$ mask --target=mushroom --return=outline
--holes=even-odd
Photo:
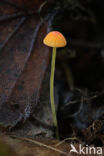
[[[50,84],[50,100],[52,112],[54,125],[56,128],[56,138],[59,138],[59,134],[58,125],[56,114],[54,99],[54,80],[55,64],[56,52],[56,48],[58,48],[66,46],[67,43],[65,38],[60,32],[56,31],[51,31],[53,32],[49,32],[46,36],[43,41],[44,44],[48,46],[53,48],[52,57],[51,69]]]

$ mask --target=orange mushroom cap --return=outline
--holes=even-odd
[[[66,46],[67,42],[65,38],[62,33],[61,33],[57,31],[51,31],[53,32],[49,32],[46,36],[43,41],[44,44],[50,47],[62,47]]]

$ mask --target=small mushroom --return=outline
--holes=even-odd
[[[49,32],[46,36],[43,41],[44,44],[48,46],[53,48],[52,57],[51,69],[50,84],[50,99],[52,112],[54,125],[56,128],[56,138],[59,138],[59,134],[58,125],[56,114],[54,99],[54,80],[55,64],[56,52],[56,48],[58,48],[66,46],[67,43],[65,38],[60,32],[56,31],[51,31],[53,32]]]

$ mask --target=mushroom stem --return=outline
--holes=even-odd
[[[51,70],[50,83],[50,99],[52,112],[54,125],[56,128],[56,138],[59,139],[58,123],[57,120],[56,112],[54,100],[54,80],[55,66],[56,53],[56,49],[57,48],[53,47],[52,57]]]

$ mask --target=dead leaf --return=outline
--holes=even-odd
[[[0,139],[1,141],[3,137],[4,142],[20,156],[49,156],[47,155],[54,156],[78,156],[79,154],[72,152],[74,153],[70,153],[71,148],[70,143],[61,142],[63,143],[61,143],[57,140],[45,138],[43,139],[37,139],[39,140],[33,139],[35,140],[28,138],[14,136],[10,137],[8,136],[1,136]],[[76,150],[79,150],[79,145],[74,143],[71,143],[75,146]],[[87,154],[87,156],[97,156],[97,154]],[[86,154],[81,154],[79,155],[83,156]],[[82,147],[84,147],[83,145]]]
[[[11,129],[19,122],[23,119],[26,120],[30,115],[33,111],[37,103],[38,103],[40,90],[44,76],[49,60],[49,49],[43,45],[42,41],[46,33],[47,33],[48,25],[44,20],[42,21],[37,13],[33,13],[37,10],[31,11],[31,7],[34,8],[40,6],[42,1],[34,1],[14,0],[16,1],[10,0],[5,0],[0,2],[0,8],[2,8],[0,11],[0,68],[0,123],[1,127]],[[26,5],[31,12],[25,12],[23,8],[26,8]]]
[[[5,139],[5,143],[15,150],[16,153],[23,156],[48,156],[48,155],[52,156],[56,155],[54,156],[70,156],[69,151],[69,145],[64,143],[62,146],[56,147],[55,146],[58,142],[57,140],[49,139],[44,139],[46,138],[42,139],[34,140],[27,138],[13,136],[11,139],[11,137],[3,136]]]

